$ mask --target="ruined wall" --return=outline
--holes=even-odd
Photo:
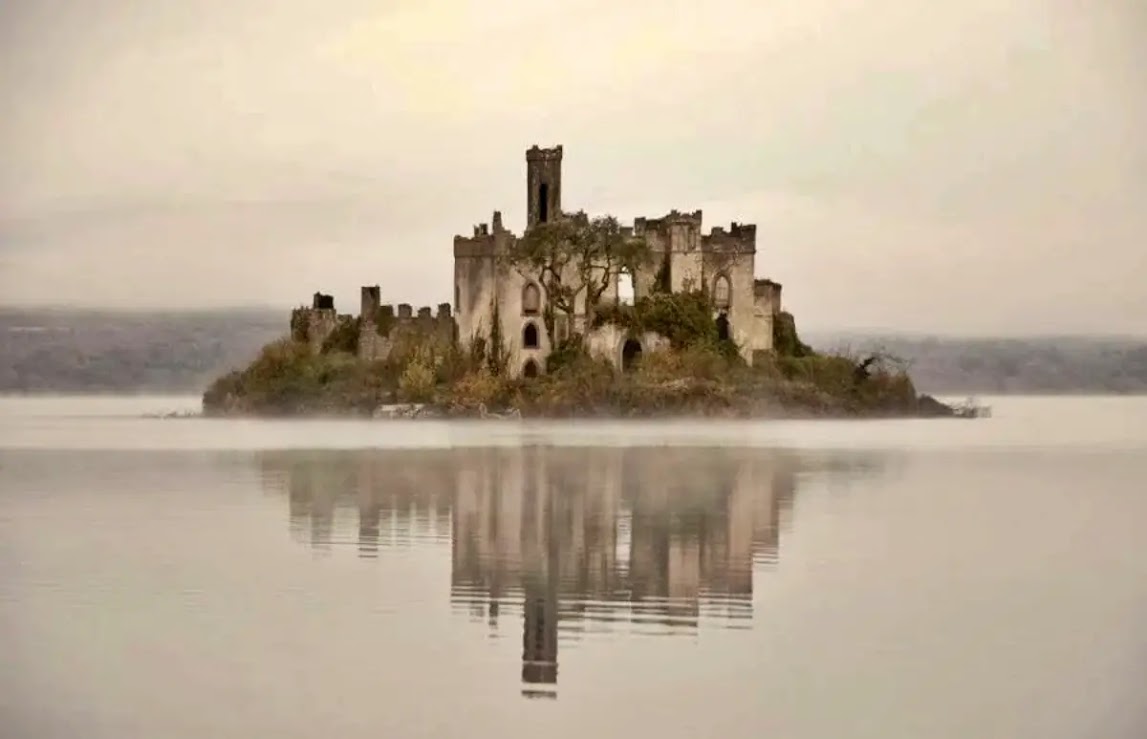
[[[654,257],[653,263],[634,276],[635,297],[642,297],[653,291],[661,270],[668,269],[669,287],[672,292],[701,288],[704,279],[702,263],[701,244],[702,210],[684,214],[674,210],[664,217],[654,219],[636,218],[634,222],[634,234],[645,237]]]
[[[608,361],[618,370],[622,369],[624,344],[632,337],[640,343],[643,355],[649,353],[668,350],[671,344],[667,338],[655,332],[646,332],[634,337],[624,328],[611,323],[607,323],[588,331],[585,337],[587,350],[591,356]]]
[[[734,222],[729,228],[715,227],[702,239],[703,267],[706,288],[715,302],[720,297],[718,287],[723,281],[727,288],[725,305],[717,305],[718,309],[726,310],[730,325],[731,338],[739,346],[741,355],[747,362],[752,363],[752,352],[757,341],[756,336],[759,330],[754,308],[754,279],[756,244],[756,227],[751,224],[738,224]]]
[[[781,285],[766,279],[759,279],[754,281],[753,292],[754,297],[753,310],[754,319],[750,336],[749,348],[753,352],[773,350],[773,326],[774,318],[781,309]]]
[[[292,311],[290,321],[290,334],[293,340],[307,342],[315,353],[320,351],[325,341],[338,326],[341,321],[354,320],[348,315],[339,316],[336,311],[333,296],[317,292],[312,297],[311,307],[301,306]]]
[[[395,312],[394,306],[387,304],[373,308],[369,314],[364,313],[360,322],[359,346],[358,353],[359,358],[368,361],[379,361],[387,359],[396,348],[407,350],[423,345],[431,345],[441,350],[452,345],[455,337],[455,323],[449,304],[440,304],[435,312],[429,307],[418,308],[417,314],[409,304],[399,304]]]
[[[552,348],[552,339],[546,332],[541,310],[546,300],[544,285],[539,281],[525,276],[499,258],[510,250],[516,237],[502,226],[500,212],[495,212],[492,224],[479,224],[471,237],[456,236],[454,240],[456,320],[460,345],[468,347],[476,337],[484,337],[489,347],[495,315],[500,326],[502,346],[507,358],[507,373],[511,376],[521,376],[530,360],[539,374],[544,372],[545,360]],[[525,287],[532,283],[539,291],[539,311],[528,314],[523,303]],[[527,328],[531,326],[530,338],[536,338],[536,346],[527,346]]]

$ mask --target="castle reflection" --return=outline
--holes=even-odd
[[[340,544],[356,545],[361,557],[378,557],[380,549],[434,542],[452,547],[451,604],[486,622],[493,633],[506,618],[520,619],[522,630],[521,678],[524,696],[554,696],[558,677],[559,634],[574,641],[586,630],[626,629],[664,634],[690,634],[702,626],[741,628],[752,616],[753,572],[778,558],[779,534],[791,506],[799,473],[810,464],[791,455],[754,449],[644,448],[572,448],[532,446],[476,449],[303,452],[274,452],[261,455],[261,468],[267,488],[287,491],[292,534],[323,553]]]

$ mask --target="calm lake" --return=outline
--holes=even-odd
[[[618,423],[243,421],[146,417],[198,405],[195,398],[0,398],[0,736],[109,738],[304,737],[714,737],[1143,738],[1147,724],[1147,398],[986,398],[995,415],[982,420]]]

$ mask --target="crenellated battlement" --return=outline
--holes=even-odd
[[[671,227],[677,225],[684,225],[700,231],[703,220],[703,214],[701,210],[697,210],[690,213],[682,212],[675,209],[663,216],[656,218],[640,217],[634,218],[634,234],[641,235],[647,232],[664,233]]]
[[[494,235],[476,235],[472,237],[454,235],[453,248],[455,258],[466,257],[477,257],[492,256],[496,251]]]
[[[491,256],[497,252],[499,242],[508,238],[514,238],[513,234],[503,226],[502,215],[500,211],[494,211],[491,223],[482,223],[473,225],[472,236],[454,235],[454,257],[484,257]]]
[[[559,161],[562,159],[563,151],[562,145],[546,148],[542,148],[535,144],[530,147],[526,152],[526,158],[527,162],[547,161]]]
[[[450,304],[442,303],[435,309],[429,306],[423,306],[416,309],[410,304],[403,303],[396,306],[392,304],[379,305],[372,313],[360,315],[358,357],[367,361],[385,360],[398,345],[410,346],[425,343],[435,343],[445,346],[452,342],[455,332],[455,323]]]
[[[733,221],[727,231],[724,227],[716,226],[711,229],[710,233],[702,237],[702,249],[715,252],[734,253],[755,253],[756,229],[755,224],[740,224]]]

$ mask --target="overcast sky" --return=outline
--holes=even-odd
[[[432,304],[452,299],[452,238],[501,209],[509,227],[520,231],[525,214],[524,151],[530,144],[565,144],[563,207],[632,217],[703,207],[708,228],[734,220],[758,223],[757,273],[784,283],[786,304],[807,328],[873,328],[950,333],[1147,332],[1147,4],[1140,0],[708,0],[704,3],[643,0],[397,0],[3,0],[0,17],[0,302],[124,307],[298,304],[318,289],[334,293],[340,309],[356,310],[358,285],[379,283],[386,301]]]

